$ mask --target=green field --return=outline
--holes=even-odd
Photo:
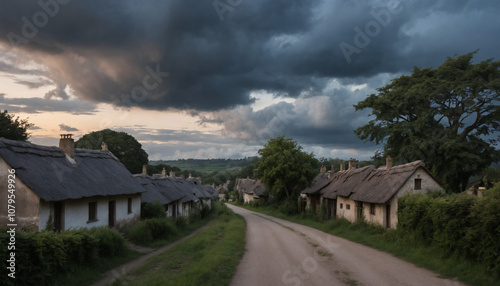
[[[231,172],[242,168],[256,161],[256,157],[248,157],[250,158],[238,159],[188,159],[170,160],[166,160],[150,161],[149,164],[152,165],[156,165],[163,164],[171,166],[180,168],[181,170],[194,171],[198,173],[202,173],[209,174],[215,172]]]

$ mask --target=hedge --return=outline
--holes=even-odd
[[[500,183],[493,188],[484,192],[484,196],[480,198],[466,194],[437,196],[416,194],[404,196],[398,200],[398,231],[425,243],[443,249],[448,256],[471,260],[483,264],[495,277],[500,277]]]
[[[89,230],[85,229],[56,232],[51,231],[33,232],[24,232],[20,230],[16,231],[15,239],[15,250],[12,250],[15,254],[16,262],[15,280],[7,276],[10,272],[5,266],[0,269],[3,285],[53,285],[56,277],[64,273],[72,272],[83,266],[92,266],[101,258],[117,256],[123,253],[126,249],[126,245],[125,241],[121,235],[115,231],[104,227]],[[10,238],[5,229],[2,229],[0,233],[0,259],[5,262],[9,258],[11,250],[7,249],[8,242]]]

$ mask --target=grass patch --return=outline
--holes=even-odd
[[[228,285],[233,276],[245,250],[245,238],[246,224],[244,219],[240,216],[235,214],[223,204],[217,204],[215,208],[217,216],[210,225],[199,233],[169,250],[148,260],[144,264],[113,284],[114,286],[125,285]]]
[[[344,219],[335,219],[319,222],[315,217],[304,215],[287,216],[270,206],[256,208],[251,206],[243,205],[235,205],[247,209],[279,218],[311,227],[379,250],[390,253],[397,257],[410,262],[416,265],[433,271],[437,273],[442,277],[456,279],[470,285],[487,286],[496,285],[500,286],[500,280],[494,277],[494,274],[487,272],[485,266],[479,264],[449,256],[442,250],[435,247],[430,247],[421,242],[410,237],[404,237],[399,234],[397,230],[386,230],[380,226],[371,225],[364,223],[351,223]]]
[[[112,258],[102,259],[96,262],[94,265],[82,267],[74,272],[62,273],[55,279],[54,285],[72,285],[79,286],[90,285],[98,281],[103,278],[106,272],[117,267],[121,265],[129,262],[139,257],[144,254],[128,249],[124,253],[118,256]]]

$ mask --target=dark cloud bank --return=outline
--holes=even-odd
[[[226,132],[241,139],[252,138],[260,139],[280,134],[297,138],[305,144],[331,145],[362,148],[362,143],[354,137],[352,130],[367,120],[367,113],[355,113],[352,105],[397,75],[409,72],[413,66],[437,66],[449,56],[479,50],[475,59],[500,58],[498,47],[500,43],[500,1],[435,1],[310,1],[262,0],[222,1],[226,6],[214,6],[215,1],[97,1],[41,0],[42,6],[35,1],[2,1],[0,5],[0,42],[14,52],[28,57],[47,67],[46,75],[57,87],[44,97],[68,99],[64,89],[68,85],[79,98],[95,102],[106,102],[125,107],[134,106],[158,110],[186,110],[200,117],[200,123],[220,123]],[[250,92],[264,91],[273,95],[298,99],[294,104],[283,102],[258,111],[249,108],[253,101]],[[366,84],[357,90],[352,86]],[[332,80],[338,85],[331,89]]]

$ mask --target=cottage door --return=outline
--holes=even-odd
[[[386,227],[389,228],[391,227],[390,214],[390,205],[386,205]]]
[[[64,209],[63,202],[55,202],[53,206],[54,214],[54,228],[56,231],[60,231],[64,229],[63,221],[64,213],[63,215]]]
[[[108,225],[110,228],[114,227],[115,223],[116,213],[115,205],[115,201],[109,201],[108,216]]]

